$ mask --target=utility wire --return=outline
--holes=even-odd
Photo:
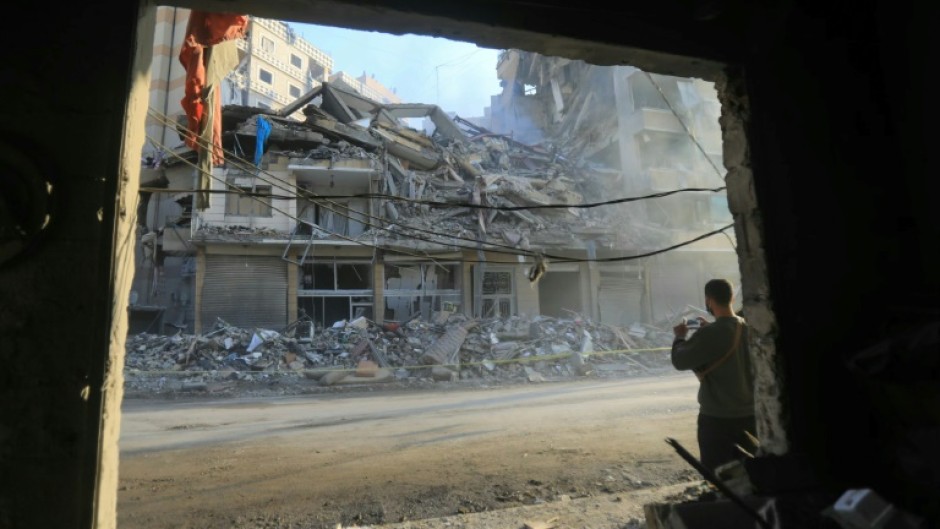
[[[442,234],[405,225],[400,225],[411,230],[421,232],[426,232],[439,237],[452,240],[464,240],[478,244],[483,244],[489,246],[487,250],[496,253],[501,253],[514,256],[533,257],[539,255],[534,252],[529,252],[509,246],[496,243],[485,242],[474,239],[466,238],[448,234]],[[430,239],[412,234],[399,234],[390,228],[376,225],[371,223],[330,208],[314,200],[317,203],[326,209],[338,215],[347,219],[356,221],[375,229],[384,231],[394,235],[403,235],[408,237],[414,239],[456,249],[465,249],[476,250],[477,248],[464,246],[450,242],[443,242],[439,240]],[[209,173],[207,173],[191,162],[187,160],[182,160],[187,164],[204,174],[206,174],[211,178],[224,184],[234,189],[236,193],[246,194],[243,190]],[[305,221],[289,213],[271,205],[272,209],[299,223]],[[367,246],[374,247],[374,246],[336,234],[337,237]],[[434,261],[434,257],[425,252],[425,256],[420,256],[406,252],[402,250],[403,253],[417,257],[425,257]],[[257,176],[262,181],[275,187],[286,190],[274,183]],[[494,248],[503,248],[516,250],[512,252],[500,251]],[[387,220],[366,214],[361,215],[389,222]],[[178,153],[172,153],[172,155],[182,158]],[[251,197],[259,201],[261,200],[257,197]],[[297,189],[302,192],[306,190]],[[252,164],[251,168],[256,168]]]
[[[465,208],[504,211],[516,211],[542,209],[558,209],[565,208],[588,209],[609,205],[667,197],[678,193],[695,192],[710,192],[715,193],[726,190],[726,186],[712,188],[698,187],[683,188],[632,197],[623,197],[606,201],[577,204],[550,204],[519,206],[501,206],[481,204],[459,203],[418,199],[379,193],[365,193],[349,195],[330,195],[330,198],[373,198],[406,202],[442,208]],[[180,124],[168,116],[161,117],[157,115],[153,116],[168,125],[180,126]],[[256,166],[236,153],[230,154],[254,170]],[[327,198],[305,190],[309,196]],[[298,189],[296,185],[280,180],[289,186]],[[270,177],[280,179],[274,175],[266,173]],[[223,149],[227,155],[230,151]]]
[[[685,188],[635,197],[627,197],[600,202],[577,204],[551,204],[528,206],[501,206],[481,204],[446,202],[411,198],[380,193],[363,193],[347,195],[328,195],[333,199],[379,199],[404,202],[441,208],[460,208],[505,211],[512,211],[546,209],[589,209],[603,206],[666,197],[683,192],[719,192],[725,190],[725,186],[716,188]],[[152,188],[148,187],[139,189],[146,192],[191,192],[191,189],[180,189]],[[261,193],[254,193],[258,196],[271,197],[277,199],[294,199],[298,197]],[[237,193],[229,190],[204,190],[211,193]]]
[[[732,227],[733,223],[718,229],[704,234],[692,239],[662,249],[635,255],[603,258],[573,258],[541,253],[536,253],[533,257],[547,258],[560,262],[578,263],[583,262],[616,262],[634,260],[664,253],[686,246],[720,233]],[[340,235],[334,234],[338,237],[373,249],[375,246]],[[433,256],[427,254],[423,256],[396,249],[396,251],[420,258],[428,258],[436,263]],[[520,253],[513,253],[488,249],[492,253],[520,256],[524,257],[528,255]],[[275,210],[291,219],[299,222],[300,219],[282,210],[269,206]],[[490,261],[459,259],[458,262],[469,263],[483,263],[494,264]],[[184,159],[177,153],[171,154],[179,157],[186,163],[198,171],[202,171],[196,164]],[[215,176],[210,174],[210,177],[231,187],[236,187]],[[477,250],[479,249],[457,245],[450,245],[450,246],[467,250]],[[533,264],[537,261],[525,261],[520,264]],[[490,244],[481,241],[480,244]],[[417,238],[421,240],[428,240]]]
[[[297,193],[313,201],[322,207],[348,219],[363,223],[371,227],[394,235],[396,232],[387,227],[373,224],[359,219],[354,219],[350,216],[331,208],[322,205],[318,200],[324,200],[342,209],[346,207],[333,201],[304,189],[300,189],[295,185],[263,170],[259,170],[252,164],[237,154],[223,149],[226,154],[230,156],[230,161],[235,160],[232,164],[248,172],[255,173],[257,170],[257,177],[266,183],[292,193]],[[394,225],[406,230],[442,238],[449,242],[443,242],[418,236],[414,234],[405,234],[417,240],[459,248],[467,249],[467,247],[455,244],[453,240],[460,240],[472,243],[478,246],[482,244],[487,245],[487,250],[499,253],[507,253],[511,255],[538,258],[545,257],[540,252],[528,251],[517,247],[499,243],[483,241],[479,239],[450,234],[446,234],[413,226],[397,221]],[[389,219],[379,217],[366,213],[359,214],[382,223],[388,223]],[[260,172],[289,187],[283,187],[261,177]],[[157,119],[174,121],[167,117],[156,116]],[[509,252],[498,252],[498,248],[509,250]]]
[[[698,241],[717,234],[733,226],[733,223],[722,228],[705,234],[693,239],[664,249],[631,256],[610,257],[598,259],[574,258],[519,249],[515,247],[489,242],[430,231],[402,224],[396,224],[412,231],[423,232],[449,240],[464,240],[479,245],[490,246],[486,250],[493,253],[542,259],[550,259],[560,262],[614,262],[638,259],[666,252]],[[345,207],[326,198],[297,187],[267,172],[262,170],[264,174],[284,184],[292,187],[298,192],[316,201],[321,200],[341,207]],[[411,238],[450,247],[477,251],[479,247],[469,247],[451,243],[447,243],[416,236],[412,234]],[[391,229],[363,221],[324,206],[324,208],[346,218],[360,222],[373,228],[395,234]],[[226,154],[231,156],[237,161],[242,161],[246,165],[240,168],[249,168],[253,173],[257,167],[231,152],[223,149]],[[300,219],[288,213],[278,209],[278,212],[285,215],[293,220],[300,222]],[[258,176],[263,181],[286,191],[292,191],[275,184]],[[171,123],[176,123],[171,119],[165,116],[161,119],[158,113],[152,111],[158,119],[166,120]],[[222,182],[229,187],[238,188],[210,174],[211,178]],[[371,218],[386,222],[388,219],[376,217],[366,214],[362,214]],[[339,237],[367,246],[367,244],[335,234]],[[510,249],[511,252],[496,250],[492,247]],[[198,167],[187,160],[183,160],[188,164],[201,171]],[[477,261],[461,260],[465,262],[483,262]],[[177,157],[184,159],[179,154],[173,153]],[[164,148],[162,144],[153,140],[159,145]],[[434,259],[429,254],[425,256]],[[237,162],[232,164],[238,166]]]
[[[321,201],[332,204],[343,210],[346,207],[325,197],[316,194],[283,180],[276,176],[260,169],[230,151],[223,149],[231,164],[247,172],[253,173],[261,181],[284,191],[297,194],[344,218],[362,223],[372,228],[396,235],[395,231],[390,228],[371,223],[360,218],[356,218],[322,204]],[[536,252],[528,252],[512,246],[449,234],[445,234],[412,226],[400,222],[392,224],[414,232],[424,233],[449,240],[463,240],[477,244],[484,244],[490,247],[490,251],[498,251],[493,248],[501,248],[512,250],[511,255],[536,256]],[[467,249],[467,247],[455,244],[451,242],[446,243],[412,234],[403,234],[415,239],[450,247]],[[377,217],[367,213],[358,213],[361,215],[380,222],[389,222],[389,218]],[[261,172],[279,183],[276,183],[261,177]],[[300,218],[287,215],[294,220],[300,222]]]
[[[188,160],[186,160],[180,155],[172,151],[171,155],[179,157],[181,161],[213,179],[222,183],[222,184],[230,187],[237,192],[242,191],[238,186],[230,184],[223,179],[217,177],[209,172],[204,171],[195,164]],[[259,197],[247,195],[251,198],[297,222],[301,222],[301,219],[283,210],[263,201]],[[348,237],[339,234],[333,233],[336,237],[353,243],[375,249],[375,244],[371,244]],[[422,256],[405,251],[400,251],[413,257],[430,259],[434,261],[433,257],[426,254]],[[158,142],[147,136],[158,145],[163,146]],[[243,196],[248,194],[242,192]]]
[[[322,196],[301,188],[266,171],[258,169],[255,165],[227,150],[223,150],[233,165],[247,172],[254,173],[257,178],[266,183],[285,191],[298,194],[310,200],[340,216],[362,223],[372,228],[384,231],[390,234],[397,235],[394,230],[362,220],[323,205],[320,201],[330,203],[342,209],[344,206]],[[442,233],[415,227],[401,222],[392,222],[393,225],[419,233],[424,233],[449,240],[462,240],[478,245],[483,244],[488,246],[487,250],[499,253],[505,253],[516,256],[538,257],[538,253],[520,249],[516,247],[498,243],[482,241],[478,239]],[[457,248],[470,249],[465,246],[458,245],[451,242],[446,243],[412,234],[402,234],[418,240]],[[359,213],[364,217],[385,223],[391,222],[383,217],[379,217],[366,213]],[[279,185],[260,176],[261,173],[284,185]],[[500,252],[495,248],[503,248],[512,252]],[[289,216],[293,219],[299,221],[297,217]]]
[[[371,198],[405,202],[441,208],[461,208],[506,211],[513,211],[547,209],[590,209],[605,206],[666,197],[684,192],[711,192],[715,193],[725,190],[725,186],[714,188],[685,188],[635,197],[624,197],[606,201],[577,204],[552,204],[517,206],[503,206],[480,204],[446,202],[422,199],[418,199],[378,193],[369,193],[350,195],[330,195],[334,198]]]

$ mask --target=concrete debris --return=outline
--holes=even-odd
[[[435,105],[384,105],[326,82],[285,109],[302,110],[303,122],[261,108],[233,105],[222,107],[225,147],[241,152],[254,152],[257,118],[262,115],[272,126],[262,169],[274,170],[274,166],[313,175],[317,170],[341,167],[348,160],[368,161],[355,169],[368,172],[379,182],[382,194],[403,199],[378,199],[377,217],[369,221],[365,230],[352,236],[391,249],[449,247],[456,236],[524,250],[547,248],[585,249],[588,241],[600,248],[630,248],[639,251],[660,248],[674,235],[641,223],[631,222],[619,208],[582,209],[558,207],[524,210],[484,210],[458,207],[464,204],[506,208],[570,204],[574,206],[622,194],[622,187],[608,189],[611,168],[561,153],[572,151],[561,138],[530,145],[458,117],[451,118]],[[291,238],[291,233],[239,226],[221,227],[211,224],[197,227],[194,238],[208,240]],[[423,118],[434,130],[411,129],[412,120]],[[315,230],[316,239],[334,237],[328,230]],[[423,230],[418,241],[412,228]]]
[[[144,333],[128,336],[125,369],[128,376],[150,374],[191,376],[181,388],[191,391],[206,391],[206,382],[224,380],[256,380],[260,376],[276,374],[306,378],[330,387],[352,377],[349,382],[375,382],[381,380],[422,380],[451,381],[470,378],[495,381],[538,381],[577,376],[617,376],[626,373],[647,374],[658,369],[672,369],[668,354],[673,335],[649,324],[645,337],[630,336],[621,329],[579,317],[566,318],[518,316],[477,320],[454,312],[442,324],[415,319],[406,323],[378,325],[370,320],[318,330],[311,339],[268,329],[249,329],[234,327],[219,319],[213,329],[201,335],[160,335]]]

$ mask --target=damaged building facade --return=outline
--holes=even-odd
[[[192,192],[175,195],[187,217],[161,231],[161,255],[180,259],[180,266],[156,274],[137,271],[156,290],[167,274],[176,274],[185,293],[175,295],[187,310],[169,314],[163,330],[201,331],[221,319],[233,325],[279,329],[305,318],[320,329],[363,316],[377,322],[400,322],[454,312],[480,318],[516,315],[566,317],[581,315],[615,326],[662,320],[698,303],[705,280],[715,275],[739,282],[732,237],[710,237],[664,254],[623,261],[621,257],[653,253],[731,223],[722,191],[703,191],[620,204],[579,208],[616,197],[631,197],[686,188],[723,188],[716,92],[710,83],[648,74],[629,67],[605,68],[508,49],[497,67],[505,91],[493,97],[487,119],[466,120],[431,105],[378,102],[339,83],[325,82],[278,110],[239,105],[224,105],[221,119],[226,160],[204,180],[205,209],[192,208]],[[185,188],[196,170],[194,152],[178,154],[159,174],[169,189]],[[416,120],[430,124],[422,132],[408,126]],[[139,218],[157,219],[161,214],[149,210]],[[548,265],[531,280],[539,262]]]
[[[599,66],[580,61],[509,49],[501,55],[497,71],[504,91],[494,96],[489,110],[490,128],[529,144],[549,140],[564,147],[564,156],[603,169],[609,176],[604,189],[613,197],[643,196],[689,188],[700,190],[622,205],[618,213],[632,225],[643,225],[666,242],[687,241],[733,222],[725,192],[719,98],[714,84],[702,80],[649,73],[630,66]],[[662,320],[699,301],[706,280],[724,276],[741,285],[732,230],[726,236],[711,237],[649,258],[618,264],[594,265],[597,309],[593,316],[612,324]],[[642,248],[626,247],[617,249],[623,254],[641,253]]]

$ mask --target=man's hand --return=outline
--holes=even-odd
[[[673,330],[676,339],[685,339],[686,336],[689,330],[685,319],[683,321],[674,327]]]

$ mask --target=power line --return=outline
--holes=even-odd
[[[452,242],[443,242],[418,236],[414,234],[402,234],[421,241],[463,249],[476,251],[485,246],[487,251],[500,254],[528,257],[536,259],[550,258],[572,262],[571,258],[521,249],[514,246],[451,234],[446,234],[413,226],[396,221],[392,226],[400,226],[405,229],[445,239]],[[296,193],[309,199],[322,206],[317,200],[322,200],[341,208],[345,207],[330,199],[301,188],[263,170],[258,169],[250,162],[227,150],[223,149],[224,154],[230,155],[233,165],[247,171],[246,167],[253,172],[257,171],[256,176],[264,182],[283,190]],[[384,231],[395,236],[396,232],[389,228],[351,217],[329,207],[324,207],[334,213],[351,220],[362,223],[372,228]],[[366,213],[359,213],[364,217],[385,223],[390,222],[387,218],[379,217]],[[477,246],[472,248],[454,243],[454,239],[472,243]],[[290,188],[285,188],[261,177],[261,173]],[[166,115],[162,118],[157,119],[169,119]],[[298,221],[297,217],[288,216]]]
[[[263,201],[259,197],[249,195],[237,186],[230,184],[223,179],[217,177],[209,172],[203,170],[177,153],[171,151],[171,155],[178,157],[184,163],[215,180],[220,182],[224,185],[231,187],[235,191],[248,196],[277,212],[297,222],[303,222],[299,218],[283,210]],[[376,246],[348,237],[339,234],[334,233],[332,234],[341,239],[374,249]],[[434,259],[433,257],[427,254],[423,256],[404,251],[400,251],[413,257]],[[162,147],[161,143],[155,140],[151,140]]]
[[[253,173],[257,170],[256,176],[264,182],[283,190],[301,195],[322,206],[319,201],[324,201],[340,208],[346,207],[326,197],[321,196],[283,180],[275,175],[259,169],[234,153],[224,149],[224,153],[229,156],[235,166],[248,172],[248,168]],[[449,234],[445,234],[412,226],[397,221],[394,226],[401,226],[405,229],[451,240],[462,240],[478,245],[486,245],[488,250],[499,253],[506,253],[511,255],[537,257],[537,253],[519,249],[512,246]],[[354,218],[339,211],[323,206],[328,210],[336,214],[351,220],[362,223],[368,226],[395,235],[394,231],[389,228],[373,224],[369,222]],[[459,248],[468,249],[467,247],[451,243],[446,243],[410,234],[411,238],[437,244]],[[380,222],[389,222],[389,218],[377,217],[367,213],[359,213],[361,215]],[[260,176],[261,173],[290,188],[282,187]],[[513,251],[511,252],[499,252],[493,248],[501,248]],[[172,122],[167,116],[161,118],[157,115],[157,119],[166,119]],[[300,220],[295,217],[290,217],[296,220]],[[479,248],[470,248],[476,250]]]
[[[418,199],[380,193],[362,193],[350,195],[331,195],[327,197],[315,194],[307,190],[301,190],[316,197],[325,198],[341,198],[345,199],[354,198],[382,199],[405,202],[441,208],[464,208],[503,211],[516,211],[542,209],[589,209],[609,205],[667,197],[676,194],[690,192],[710,192],[715,193],[726,190],[726,186],[712,188],[700,187],[692,187],[676,189],[632,197],[623,197],[606,201],[577,204],[546,204],[522,206],[502,206],[482,204],[458,203]],[[168,125],[180,126],[180,123],[167,116],[154,115],[154,117]],[[297,186],[285,181],[274,175],[264,172],[269,176],[297,190]],[[254,170],[255,166],[247,160],[238,156],[237,152],[232,155]],[[223,149],[227,155],[230,151]]]
[[[259,169],[236,154],[223,149],[224,153],[229,156],[235,166],[248,172],[248,169],[264,182],[285,191],[296,193],[312,201],[337,215],[362,223],[372,228],[385,231],[391,234],[396,233],[389,228],[373,224],[351,216],[322,205],[320,201],[326,202],[340,208],[346,207],[328,198],[311,192],[281,179],[275,175]],[[495,248],[502,248],[513,250],[512,255],[534,255],[534,253],[527,253],[521,254],[516,247],[491,242],[487,242],[469,238],[426,230],[402,223],[394,223],[406,229],[451,240],[464,240],[478,245],[483,244],[489,246],[491,251]],[[439,241],[416,236],[412,233],[410,237],[427,242],[466,249],[466,247],[450,243],[443,243]],[[381,222],[387,222],[390,220],[383,217],[377,217],[361,211],[360,215]],[[260,176],[261,173],[290,188],[282,187]],[[287,215],[292,219],[300,221],[297,217]]]
[[[626,197],[607,201],[578,204],[550,204],[527,206],[502,206],[482,204],[444,202],[406,197],[381,193],[362,193],[347,195],[328,195],[333,199],[380,199],[392,201],[398,201],[440,208],[459,208],[504,211],[513,211],[543,209],[566,209],[571,208],[586,209],[657,198],[662,198],[685,192],[719,192],[727,189],[723,186],[716,188],[686,188],[633,197]],[[152,188],[148,187],[139,190],[148,192],[191,192],[191,189],[180,189]],[[277,199],[294,199],[298,197],[263,193],[257,193],[257,196],[269,197]],[[234,193],[233,191],[221,190],[204,190],[210,193]]]
[[[395,225],[400,225],[409,230],[428,233],[445,239],[456,240],[463,240],[477,244],[482,244],[488,246],[487,251],[515,256],[532,257],[536,256],[536,253],[518,249],[514,247],[490,242],[481,241],[477,239],[473,239],[430,231],[403,224],[392,224]],[[358,222],[375,229],[384,231],[396,236],[396,232],[390,228],[379,226],[328,207],[320,203],[319,200],[334,204],[341,208],[346,207],[324,198],[314,199],[310,200],[339,216]],[[411,238],[434,244],[453,248],[476,250],[479,248],[473,247],[469,247],[456,244],[429,239],[412,234],[402,234]],[[187,160],[184,160],[184,162],[204,174],[206,174],[211,178],[233,188],[238,192],[243,190],[201,169]],[[270,206],[274,210],[297,222],[305,222],[302,219],[280,209]],[[259,173],[254,176],[266,183],[283,190],[291,191],[261,177]],[[362,215],[373,219],[377,219],[388,223],[388,219],[376,217],[365,213],[359,213]],[[353,240],[338,234],[334,234],[341,238],[365,245],[361,241]],[[509,252],[496,250],[495,248],[503,248],[514,250],[514,252]],[[275,176],[265,172],[279,182],[283,182]],[[302,194],[308,191],[298,188],[297,191]],[[178,153],[172,153],[172,155],[182,158]],[[425,256],[433,260],[432,256],[425,254]],[[251,197],[257,200],[259,197]],[[163,146],[158,141],[157,144]],[[237,155],[232,157],[237,159]],[[250,167],[255,168],[252,164]]]
[[[619,262],[640,259],[668,252],[694,243],[717,234],[722,233],[733,226],[733,223],[718,229],[701,235],[697,237],[662,249],[634,255],[602,258],[573,258],[542,253],[537,253],[530,255],[487,249],[486,251],[498,254],[513,255],[520,257],[528,257],[547,258],[559,262],[577,263],[582,262]],[[435,262],[434,257],[426,253],[422,256],[413,254],[399,249],[394,250],[418,258],[426,258]],[[376,247],[338,234],[333,234],[342,239],[372,248]],[[172,156],[180,157],[183,162],[201,172],[205,172],[188,160],[183,159],[181,155],[172,152]],[[456,262],[469,263],[482,263],[493,264],[492,261],[457,259]],[[284,211],[269,205],[265,204],[289,218],[299,222],[300,219]],[[210,177],[238,190],[237,186],[229,184],[222,179],[210,174]],[[479,248],[468,247],[459,245],[449,245],[449,246],[466,250],[478,250]],[[439,242],[416,237],[414,238],[448,246]],[[519,264],[533,264],[537,261],[524,261]],[[478,243],[487,245],[491,244],[479,240]]]
[[[414,231],[427,233],[441,238],[453,240],[463,240],[474,243],[478,247],[469,247],[451,243],[450,244],[421,237],[411,234],[411,238],[450,247],[476,251],[480,249],[480,245],[490,246],[486,250],[492,253],[539,259],[550,259],[560,262],[614,262],[638,259],[667,252],[687,245],[717,234],[733,226],[733,223],[726,226],[690,240],[664,249],[631,256],[587,259],[574,258],[524,250],[505,245],[430,231],[403,224],[404,228]],[[340,207],[345,207],[325,197],[317,195],[307,190],[298,188],[274,175],[259,169],[256,177],[271,185],[290,192],[291,190],[278,186],[272,182],[260,177],[261,172],[281,183],[294,188],[299,194],[306,195],[314,201],[322,200]],[[350,216],[324,206],[328,210],[336,214],[374,228],[395,234],[391,229],[373,224]],[[246,166],[253,172],[257,169],[254,165],[233,153],[224,149],[222,150],[234,160],[244,163],[243,170]],[[278,209],[278,212],[297,222],[303,222],[299,218]],[[210,177],[230,187],[238,188],[210,174]],[[361,214],[387,223],[390,219],[375,217],[368,214]],[[360,241],[353,240],[336,234],[338,237],[368,246]],[[157,120],[166,120],[171,123],[175,122],[164,115],[162,119],[157,115]],[[187,160],[183,160],[201,172],[205,172]],[[510,249],[512,252],[497,250],[493,247]],[[184,159],[178,153],[171,153],[179,158]],[[486,262],[478,261],[460,260],[464,262]],[[154,142],[159,145],[165,149],[159,142]],[[237,162],[232,164],[238,166]],[[428,258],[433,258],[426,254]]]

